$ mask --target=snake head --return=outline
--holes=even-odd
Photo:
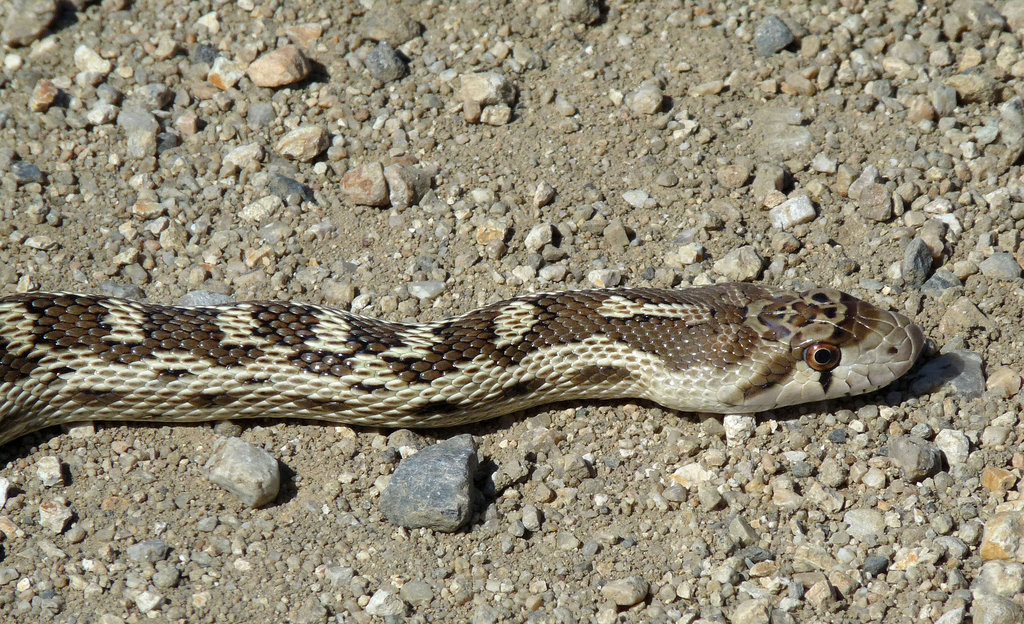
[[[744,407],[753,411],[865,393],[884,387],[908,371],[922,352],[924,335],[920,327],[901,314],[885,310],[837,290],[820,289],[795,293],[788,293],[752,303],[748,307],[747,324],[766,341],[766,347],[757,358],[762,371],[770,371],[771,384],[753,384],[742,388]]]

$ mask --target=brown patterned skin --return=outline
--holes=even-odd
[[[749,284],[726,284],[678,290],[618,289],[536,294],[496,303],[449,320],[419,325],[381,321],[311,304],[256,302],[192,308],[156,305],[92,295],[33,293],[0,298],[0,444],[43,426],[86,420],[194,421],[254,417],[299,417],[346,423],[400,427],[439,427],[475,421],[553,401],[588,398],[644,397],[678,410],[729,413],[749,412],[870,391],[886,385],[909,369],[922,349],[923,333],[905,318],[836,291],[780,292]],[[825,362],[826,371],[808,357],[816,351]]]

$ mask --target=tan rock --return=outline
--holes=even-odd
[[[984,560],[1011,560],[1024,563],[1024,511],[1013,510],[997,513],[991,516],[985,524],[982,542],[978,552]]]
[[[385,207],[389,205],[389,196],[388,187],[384,174],[384,170],[379,162],[371,162],[350,170],[343,177],[341,181],[341,190],[343,195],[348,201],[360,205],[380,207]]]
[[[311,125],[309,126],[301,126],[285,134],[278,142],[275,147],[276,153],[291,159],[306,162],[314,159],[328,147],[329,139],[327,132],[320,126]]]
[[[1017,478],[1015,474],[1008,470],[995,467],[987,466],[983,469],[982,476],[982,484],[984,488],[990,491],[1005,491],[1010,489],[1016,482]]]
[[[60,91],[50,80],[42,79],[38,82],[32,94],[29,104],[30,109],[35,112],[46,112],[50,107],[59,95]]]
[[[986,382],[986,389],[1002,397],[1008,398],[1014,396],[1021,390],[1022,382],[1021,374],[1015,369],[1008,367],[1001,367],[991,372]]]
[[[243,66],[239,63],[231,61],[223,57],[218,57],[214,62],[214,64],[207,76],[207,81],[222,90],[227,90],[235,86],[244,74],[243,71]]]
[[[275,88],[295,83],[304,79],[310,74],[311,64],[296,46],[286,46],[263,54],[250,64],[247,71],[250,78],[256,86]]]

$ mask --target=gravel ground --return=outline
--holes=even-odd
[[[669,287],[737,279],[794,287],[832,286],[914,316],[934,340],[931,367],[871,396],[722,421],[626,402],[546,408],[465,429],[414,434],[279,422],[166,427],[98,425],[38,432],[1,448],[0,620],[24,622],[551,622],[1019,622],[1024,616],[1024,435],[1019,423],[1021,370],[1024,101],[1024,2],[847,0],[806,4],[642,2],[427,2],[103,0],[12,0],[0,6],[4,55],[0,83],[0,283],[7,294],[41,288],[112,293],[169,303],[200,290],[235,298],[293,299],[334,305],[389,319],[435,319],[532,290],[624,284]],[[476,435],[484,491],[470,527],[452,534],[397,528],[378,509],[380,493],[404,453],[457,433]],[[235,435],[268,451],[284,466],[282,490],[271,504],[253,510],[208,480],[204,466],[221,435]]]

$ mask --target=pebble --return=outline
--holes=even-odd
[[[642,190],[631,190],[623,193],[622,198],[626,203],[634,208],[642,208],[647,205],[648,201],[651,199],[649,194]]]
[[[866,557],[863,566],[863,570],[868,574],[875,576],[882,574],[889,567],[889,561],[885,556],[871,555]]]
[[[714,271],[733,281],[752,281],[760,275],[764,265],[764,259],[753,246],[746,245],[731,251],[713,264]]]
[[[156,563],[154,562],[165,560],[170,550],[170,545],[161,540],[148,540],[131,545],[125,550],[130,559],[136,562],[143,562]]]
[[[769,220],[775,229],[789,230],[795,226],[813,221],[817,215],[816,210],[810,198],[806,195],[799,195],[783,202],[769,211]]]
[[[924,440],[915,436],[899,436],[889,442],[889,456],[900,469],[906,478],[915,482],[920,481],[936,473],[941,467],[941,456],[938,449]]]
[[[140,612],[147,613],[155,609],[163,603],[164,599],[160,594],[148,590],[144,590],[135,597],[135,603]]]
[[[355,204],[376,207],[385,207],[389,205],[389,191],[383,168],[379,162],[371,162],[356,167],[348,171],[341,179],[341,191],[344,198],[348,201]]]
[[[1024,564],[996,560],[983,563],[971,588],[980,593],[1010,597],[1024,591]]]
[[[405,208],[416,204],[431,187],[432,172],[408,165],[392,164],[383,169],[384,178],[387,184],[388,194],[388,201],[391,206],[397,208]]]
[[[986,466],[982,472],[981,481],[983,488],[991,492],[1007,491],[1012,488],[1016,481],[1015,475],[1008,470],[990,466]]]
[[[744,415],[730,414],[723,417],[723,427],[725,431],[727,444],[731,446],[736,446],[741,444],[750,439],[756,427],[756,422],[754,416],[750,415]]]
[[[961,281],[954,273],[944,268],[940,268],[922,285],[921,290],[924,293],[936,297],[940,297],[944,291],[961,286]]]
[[[626,105],[634,114],[641,115],[653,115],[661,110],[664,98],[663,90],[656,84],[646,83],[634,90],[626,94],[624,101]]]
[[[404,584],[400,591],[400,595],[405,601],[414,605],[419,604],[427,604],[433,599],[434,595],[433,590],[430,584],[422,580],[414,579]]]
[[[550,204],[554,201],[556,194],[554,187],[545,181],[541,181],[537,186],[533,198],[533,202],[534,206],[540,208]]]
[[[910,286],[919,287],[923,285],[931,273],[933,260],[930,249],[920,237],[916,237],[905,247],[900,269],[903,280]]]
[[[213,483],[227,490],[247,506],[255,508],[273,501],[277,496],[280,486],[280,471],[277,459],[261,448],[234,437],[218,439],[211,456],[205,465],[209,480]]]
[[[979,551],[980,556],[986,560],[1008,560],[1020,563],[1024,561],[1024,511],[1018,510],[1012,510],[992,514],[985,523],[983,536]]]
[[[82,43],[76,49],[73,56],[74,63],[77,69],[82,72],[88,72],[105,76],[110,73],[113,68],[111,62],[101,57],[97,52]]]
[[[750,166],[741,164],[734,164],[721,167],[716,171],[716,177],[719,183],[724,187],[730,189],[737,189],[743,187],[750,178],[751,172]]]
[[[366,613],[372,616],[388,618],[394,618],[405,615],[407,606],[401,598],[390,590],[386,589],[378,589],[371,597],[365,608]]]
[[[387,41],[378,41],[376,48],[369,53],[365,60],[365,65],[371,76],[378,81],[386,83],[401,79],[409,73],[408,63]]]
[[[881,512],[874,509],[857,508],[848,510],[843,517],[847,532],[856,539],[868,545],[873,545],[879,543],[886,529],[885,520]]]
[[[275,147],[277,153],[288,158],[302,162],[308,162],[320,155],[329,146],[329,135],[323,127],[316,125],[308,125],[299,127],[288,132],[280,138]]]
[[[308,76],[311,70],[311,64],[299,48],[295,46],[285,46],[265,53],[252,62],[247,69],[247,74],[255,85],[261,87],[276,88],[300,82]]]
[[[127,153],[130,158],[139,159],[155,155],[157,147],[157,134],[161,128],[155,116],[147,111],[128,109],[122,109],[118,115],[117,120],[118,126],[122,128],[127,136]]]
[[[784,49],[794,41],[794,36],[787,25],[777,15],[767,15],[756,26],[754,34],[754,42],[757,52],[762,56],[770,56]]]
[[[10,164],[10,170],[13,178],[18,185],[41,182],[43,181],[43,174],[39,167],[34,164],[22,161],[15,161]]]
[[[620,220],[614,219],[606,226],[602,232],[605,241],[610,248],[620,250],[628,246],[630,242],[629,234]]]
[[[7,501],[11,486],[10,480],[5,477],[0,477],[0,509],[3,509]]]
[[[454,532],[469,520],[472,512],[473,481],[477,468],[476,443],[470,434],[462,434],[425,448],[401,462],[380,497],[380,510],[391,523],[408,528],[424,527],[443,532]]]
[[[1021,277],[1022,268],[1013,255],[1005,252],[997,252],[988,258],[982,261],[978,265],[982,275],[995,279],[1016,279]]]
[[[374,41],[389,41],[396,45],[401,45],[420,35],[423,30],[422,26],[409,15],[404,8],[383,3],[375,3],[365,16],[360,25],[359,31],[365,37]]]
[[[233,88],[241,79],[245,74],[245,64],[232,61],[224,57],[218,57],[213,61],[213,65],[207,75],[207,81],[219,89],[226,90]]]
[[[891,193],[884,185],[876,183],[868,183],[860,191],[858,205],[859,213],[867,219],[877,222],[884,222],[893,218],[893,201]]]
[[[120,109],[115,105],[104,102],[97,102],[86,114],[86,120],[91,124],[95,126],[104,125],[112,123],[117,119]]]
[[[223,164],[228,165],[233,165],[241,169],[258,170],[265,156],[265,151],[262,145],[258,143],[249,143],[234,148],[225,155],[223,159]]]
[[[567,20],[587,25],[593,24],[599,20],[601,14],[600,9],[600,4],[598,0],[559,0],[558,7],[559,14]]]
[[[970,450],[970,440],[963,432],[953,429],[942,429],[935,437],[934,442],[937,448],[943,452],[948,463],[951,467],[965,464],[968,458]]]
[[[427,280],[425,281],[412,282],[408,286],[409,294],[421,300],[429,301],[437,297],[443,292],[445,285],[443,281],[435,280]]]
[[[986,389],[981,356],[973,352],[961,349],[954,349],[929,360],[913,373],[910,379],[912,392],[924,394],[943,388],[962,398],[969,399],[980,397]]]
[[[951,115],[955,110],[957,102],[957,94],[955,89],[951,87],[937,82],[929,83],[928,90],[928,96],[937,116],[944,117]]]
[[[1020,373],[1016,370],[1010,367],[999,367],[990,373],[986,382],[986,390],[1002,398],[1007,398],[1015,396],[1020,392],[1022,384],[1022,378]]]
[[[527,250],[535,252],[539,251],[546,245],[552,243],[555,231],[554,225],[548,224],[540,224],[532,227],[523,241]]]
[[[36,461],[36,472],[37,476],[44,487],[64,486],[64,480],[63,469],[59,459],[54,456],[45,456]]]
[[[516,88],[504,75],[496,72],[480,72],[482,73],[463,74],[458,98],[463,104],[463,118],[470,123],[480,123],[484,107],[503,105],[507,108],[514,103],[516,95]]]
[[[42,501],[38,509],[40,525],[56,534],[63,533],[72,518],[73,513],[67,502],[60,498]]]
[[[58,9],[57,0],[11,0],[6,10],[6,18],[2,33],[2,40],[4,44],[13,47],[26,46],[40,38],[46,31],[54,20]]]
[[[595,288],[612,288],[618,286],[621,281],[621,272],[614,269],[596,269],[588,272],[587,277],[588,282]]]
[[[601,592],[604,597],[618,606],[627,607],[633,606],[646,598],[650,587],[648,582],[643,578],[636,576],[632,576],[626,578],[612,581],[607,583],[601,588]]]
[[[268,195],[247,204],[237,213],[242,220],[252,223],[259,223],[265,221],[272,215],[278,212],[283,208],[284,204],[283,200],[277,195]]]
[[[60,94],[60,89],[56,87],[52,81],[44,79],[40,79],[36,84],[29,102],[29,109],[35,112],[46,112],[51,106]]]

